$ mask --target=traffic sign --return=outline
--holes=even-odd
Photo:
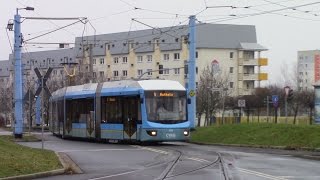
[[[189,96],[192,97],[195,95],[195,91],[193,90],[192,89],[189,93]]]
[[[50,66],[49,68],[44,76],[43,77],[37,67],[34,70],[39,80],[39,86],[37,90],[36,91],[35,96],[39,96],[43,88],[50,97],[51,95],[51,93],[46,84],[47,81],[53,69]]]
[[[243,99],[239,99],[238,102],[238,107],[242,107],[241,108],[246,106],[245,100]]]
[[[278,107],[279,96],[277,95],[272,95],[272,99],[273,105],[275,108]]]

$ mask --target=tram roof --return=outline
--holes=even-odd
[[[88,83],[90,84],[86,84],[75,86],[71,86],[67,87],[67,92],[66,90],[65,97],[68,98],[75,98],[90,97],[94,97],[95,95],[98,83]]]
[[[144,80],[142,81],[138,81],[139,85],[145,90],[175,90],[184,91],[186,90],[180,83],[176,81],[166,80]]]
[[[122,81],[118,81],[104,82],[101,91],[101,95],[130,95],[139,94],[141,90],[155,90],[153,91],[160,90],[174,90],[183,91],[187,90],[177,81],[165,80],[143,80],[139,81],[129,80],[124,80]],[[79,85],[75,86],[71,86],[57,90],[52,94],[52,98],[55,99],[63,97],[70,98],[75,98],[94,97],[96,93],[96,90],[98,86],[98,83],[91,83],[87,84]]]

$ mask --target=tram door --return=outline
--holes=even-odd
[[[136,139],[137,137],[137,127],[138,113],[139,99],[138,97],[124,97],[122,102],[123,106],[123,116],[124,134],[124,139]]]

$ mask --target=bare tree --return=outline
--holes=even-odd
[[[209,66],[207,66],[201,73],[197,92],[199,96],[197,96],[197,104],[199,107],[197,108],[198,120],[199,120],[198,124],[200,124],[201,119],[201,115],[205,112],[205,123],[203,124],[207,125],[212,124],[213,116],[218,110],[224,111],[223,105],[225,96],[229,95],[231,91],[224,91],[226,88],[228,84],[228,76],[224,75],[220,72],[214,72],[214,70]]]

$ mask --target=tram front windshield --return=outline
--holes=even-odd
[[[154,122],[166,124],[170,124],[179,123],[183,122],[187,120],[186,115],[187,106],[186,103],[186,92],[184,91],[150,91],[145,93],[146,95],[146,105],[148,120]]]

